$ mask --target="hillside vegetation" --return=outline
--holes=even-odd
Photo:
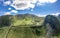
[[[44,17],[40,17],[30,14],[21,14],[17,15],[13,15],[15,16],[11,15],[1,16],[0,18],[0,22],[1,26],[0,24],[1,28],[3,26],[10,26],[8,25],[17,26],[22,26],[23,25],[24,26],[29,25],[27,26],[32,25],[39,25],[43,23],[44,19]]]
[[[48,15],[45,17],[39,17],[35,15],[31,14],[20,14],[16,15],[8,15],[0,16],[0,38],[51,38],[52,35],[52,38],[54,37],[54,38],[58,37],[56,38],[60,38],[59,35],[60,37],[60,30],[59,32],[60,26],[60,21],[59,17],[54,16],[52,15]]]

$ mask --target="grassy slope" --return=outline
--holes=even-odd
[[[12,27],[8,34],[7,38],[39,38],[42,33],[43,36],[43,30],[40,28],[38,28],[34,27],[36,28],[26,27],[21,27],[15,26],[17,27]],[[8,29],[8,27],[5,27],[1,29],[0,32],[0,38],[4,38]]]
[[[8,27],[2,27],[4,28],[0,28],[0,38],[4,38],[6,33],[8,29]]]
[[[8,37],[9,38],[35,38],[34,34],[33,34],[31,29],[27,27],[28,28],[22,27],[15,27],[17,28],[12,28],[12,29],[9,34]]]
[[[15,16],[13,16],[12,23],[13,26],[19,26],[23,25],[24,26],[29,25],[27,26],[32,25],[42,25],[44,21],[44,18],[42,17],[36,17],[26,16],[23,18],[24,17],[19,17],[19,18]],[[21,18],[21,19],[20,20],[20,18]]]
[[[44,37],[45,33],[46,33],[44,27],[41,28],[42,24],[43,26],[44,18],[42,17],[35,17],[37,16],[34,17],[30,15],[27,16],[23,15],[22,17],[18,16],[20,17],[14,16],[12,17],[11,24],[12,27],[9,32],[7,36],[7,38],[40,38]],[[5,38],[5,36],[8,31],[9,26],[7,27],[8,26],[0,28],[0,38]],[[60,38],[60,35],[57,37]],[[39,26],[39,27],[36,26],[40,25]],[[27,27],[26,28],[26,26],[27,26]]]
[[[42,25],[44,18],[40,17],[42,18],[38,17],[36,17],[28,16],[26,18],[26,15],[23,19],[23,17],[16,18],[18,17],[14,16],[12,18],[11,26],[13,26],[9,32],[7,38],[36,38],[40,37],[41,31],[43,32],[40,28],[36,28],[35,26],[35,28],[31,28],[30,26],[41,25]],[[7,32],[9,27],[2,27],[0,30],[0,38],[5,38],[5,36]],[[23,27],[20,26],[24,25],[23,26]],[[26,25],[27,27],[25,27]],[[20,20],[20,18],[21,18],[21,19]],[[27,25],[28,25],[29,26],[27,26]],[[39,32],[39,33],[38,34],[38,32]]]

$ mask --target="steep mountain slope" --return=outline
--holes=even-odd
[[[47,15],[45,19],[45,25],[47,29],[47,26],[49,27],[49,26],[51,27],[49,28],[48,29],[47,33],[50,33],[51,34],[52,32],[52,35],[57,36],[60,34],[60,21],[58,17],[51,15]],[[47,24],[48,24],[49,24],[48,26]],[[51,32],[49,32],[49,31],[50,31]],[[50,35],[49,34],[49,36],[50,36]]]
[[[0,29],[1,27],[0,32],[0,38],[39,38],[41,34],[42,36],[44,32],[43,30],[45,29],[42,29],[42,26],[44,21],[44,17],[39,17],[35,15],[29,14],[20,14],[16,15],[13,15],[15,16],[11,15],[1,16],[0,19]]]
[[[60,29],[60,21],[59,18],[52,15],[47,15],[46,17],[39,17],[35,15],[32,15],[32,14],[18,14],[18,15],[6,15],[6,16],[2,16],[0,17],[0,38],[51,38],[51,36],[52,36],[52,38],[55,38],[55,37],[60,38],[60,37],[57,37],[57,36],[60,36],[60,30],[59,30]],[[52,36],[53,35],[53,36]]]
[[[60,14],[59,13],[58,18],[60,18]]]
[[[0,27],[6,26],[10,26],[11,24],[11,18],[10,20],[11,15],[7,15],[5,16],[0,16]]]
[[[40,22],[42,24],[44,20],[44,17],[39,17],[35,15],[29,14],[20,14],[16,15],[13,15],[15,16],[11,15],[1,16],[0,19],[0,26],[7,26],[11,25],[16,26],[21,26],[24,25],[22,26],[26,25],[24,26],[29,25],[40,25]]]

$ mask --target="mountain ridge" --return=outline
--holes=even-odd
[[[0,38],[4,38],[2,37],[7,38],[41,38],[45,37],[46,38],[51,38],[51,37],[50,37],[52,33],[52,37],[53,38],[54,37],[55,37],[59,36],[60,32],[60,22],[58,17],[52,15],[48,15],[45,17],[39,17],[34,15],[28,14],[20,14],[18,15],[12,15],[14,16],[9,15],[1,16],[0,19]],[[26,26],[27,26],[27,27],[26,28]],[[2,28],[1,29],[1,27],[2,27]],[[2,36],[2,34],[3,34],[3,35]],[[49,34],[50,34],[50,35],[49,36]]]
[[[8,25],[11,25],[12,24],[16,26],[16,25],[35,25],[39,24],[41,20],[44,20],[44,17],[39,17],[35,15],[31,14],[19,14],[15,15],[8,15],[0,16],[0,20],[1,18],[0,22],[3,22],[4,21],[3,25],[4,24],[6,24],[7,21]],[[40,20],[40,21],[39,22],[39,20]],[[9,23],[10,22],[12,23]],[[3,23],[0,23],[1,24]],[[20,24],[18,24],[18,23],[19,23]],[[2,26],[2,25],[1,25],[1,26]]]

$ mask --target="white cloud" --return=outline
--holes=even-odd
[[[35,3],[38,1],[32,0],[14,0],[12,4],[10,5],[13,7],[18,10],[23,10],[33,8],[35,7]]]
[[[5,1],[4,4],[4,6],[12,4],[11,3],[11,1]]]
[[[60,13],[58,11],[57,13],[53,13],[50,15],[53,15],[58,16]]]
[[[18,11],[14,10],[9,11],[12,13],[18,13]]]
[[[39,3],[54,3],[58,0],[39,0]]]
[[[30,10],[33,11],[33,9]]]
[[[12,12],[7,12],[3,15],[10,15],[11,13]]]
[[[13,3],[10,2],[12,1],[7,1],[5,3],[4,1],[5,5],[9,5],[13,7],[17,10],[23,10],[32,8],[33,9],[36,5],[37,3],[39,7],[39,5],[45,5],[47,3],[54,3],[58,0],[12,0]]]
[[[38,0],[37,6],[38,4],[38,6],[47,4],[48,3],[54,3],[58,0]]]
[[[44,16],[51,15],[58,16],[60,13],[60,12],[56,12],[58,13],[54,13],[45,15],[38,14],[37,16],[42,17],[46,17]]]
[[[48,15],[37,14],[34,14],[40,17],[44,17]]]
[[[8,10],[12,10],[12,8],[8,8]]]
[[[4,15],[11,15],[11,13],[17,14],[19,12],[16,10],[12,10],[10,11],[5,13]]]
[[[36,16],[42,17],[45,17],[47,15],[40,15],[42,14]]]

